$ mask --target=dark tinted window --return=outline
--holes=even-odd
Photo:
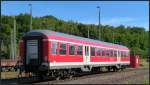
[[[91,47],[91,56],[95,56],[95,48],[93,47]]]
[[[101,55],[100,50],[100,48],[96,48],[96,52],[97,56],[100,56]]]
[[[123,51],[121,51],[121,57],[124,57]]]
[[[75,46],[70,44],[69,49],[69,55],[74,55],[75,47]]]
[[[109,56],[109,51],[110,50],[106,49],[106,56]]]
[[[78,46],[77,51],[77,55],[82,55],[82,46]]]
[[[117,57],[117,52],[118,51],[114,50],[114,56]]]
[[[126,51],[124,51],[124,57],[127,57],[128,56]]]
[[[102,48],[102,56],[105,56],[105,49]]]
[[[110,55],[112,58],[113,54],[113,50],[110,50]]]
[[[121,53],[122,52],[118,51],[118,56],[121,57]]]
[[[60,54],[64,55],[65,53],[66,55],[66,44],[62,43],[60,43]]]

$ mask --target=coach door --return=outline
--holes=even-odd
[[[90,60],[90,51],[89,46],[84,46],[84,64],[89,64]]]
[[[42,50],[38,48],[40,48],[40,43],[38,39],[34,39],[36,40],[27,40],[26,45],[26,64],[29,65],[29,64],[34,65],[39,65],[40,64],[39,60],[41,60],[40,57],[40,52],[41,54],[40,50]]]
[[[120,61],[121,56],[119,50],[117,50],[117,62],[121,62]]]

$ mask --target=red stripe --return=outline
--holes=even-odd
[[[121,60],[119,60],[123,62],[126,61],[130,61],[130,57],[121,57]]]
[[[91,57],[90,60],[92,62],[116,62],[117,61],[117,57]]]
[[[58,55],[60,56],[49,56],[49,61],[51,62],[55,62],[53,61],[58,62],[83,62],[83,57],[81,56],[67,56],[63,55],[65,56],[61,55],[62,56]]]

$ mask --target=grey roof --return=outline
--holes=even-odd
[[[107,42],[97,40],[86,38],[73,35],[63,33],[51,31],[49,30],[33,30],[29,32],[24,36],[28,36],[32,35],[30,36],[37,35],[45,35],[49,36],[52,35],[57,36],[61,36],[69,38],[72,38],[80,40],[84,40],[85,41],[98,43],[103,44],[108,46],[112,46],[112,45],[116,47],[119,47],[128,49],[126,46],[115,44]]]

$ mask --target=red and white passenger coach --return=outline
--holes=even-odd
[[[108,67],[108,69],[120,68],[124,68],[130,64],[130,58],[129,54],[130,50],[127,47],[120,45],[110,43],[91,39],[80,37],[62,33],[46,30],[34,30],[25,34],[21,40],[20,41],[20,54],[23,65],[26,71],[30,71],[36,73],[37,71],[43,73],[43,74],[48,72],[52,74],[59,75],[60,73],[65,71],[68,74],[74,71],[77,71],[77,69],[83,71],[90,71],[94,69],[98,69],[102,67]]]

